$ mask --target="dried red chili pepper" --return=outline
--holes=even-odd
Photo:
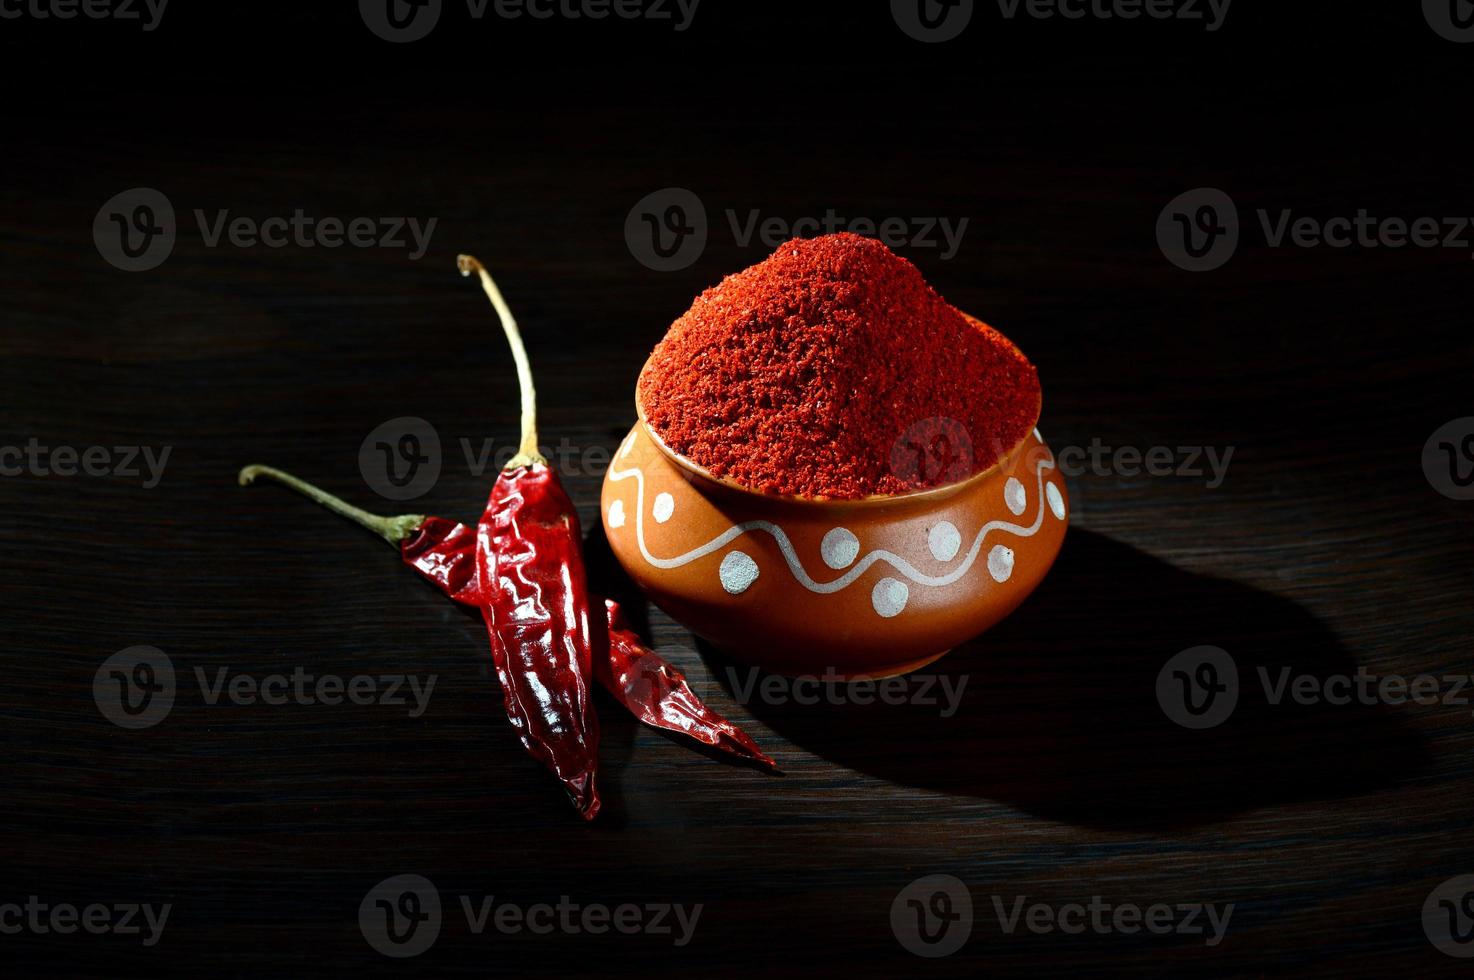
[[[457,601],[477,605],[484,615],[507,714],[526,750],[560,777],[582,816],[591,820],[600,806],[596,787],[597,729],[588,694],[592,648],[576,516],[569,519],[562,509],[567,497],[547,490],[548,483],[529,466],[503,471],[495,486],[481,528],[473,535],[468,527],[421,515],[381,516],[365,512],[285,472],[260,465],[243,468],[239,481],[246,486],[262,475],[286,484],[333,511],[375,531]],[[435,552],[424,546],[432,540],[445,547]]]
[[[703,703],[690,688],[681,672],[647,647],[624,621],[622,610],[613,600],[606,600],[608,655],[593,657],[594,674],[604,688],[640,720],[657,729],[683,734],[701,743],[776,770],[777,766],[745,732]],[[474,606],[482,601],[476,588],[474,532],[470,528],[439,518],[429,518],[403,543],[403,560],[455,601]]]
[[[515,360],[521,395],[521,443],[496,480],[477,532],[477,577],[495,665],[503,690],[506,711],[526,750],[556,773],[585,819],[592,819],[601,807],[596,784],[598,727],[590,701],[593,644],[590,625],[590,602],[581,550],[582,539],[576,510],[557,477],[538,450],[535,385],[517,324],[494,281],[476,259],[462,254],[457,261],[462,275],[478,274],[485,293],[494,306]]]
[[[758,763],[774,770],[778,767],[742,730],[708,708],[692,691],[682,673],[644,645],[624,621],[622,611],[613,600],[605,600],[608,614],[609,657],[594,660],[595,672],[602,685],[640,720],[653,727],[681,733],[709,746]]]
[[[592,676],[590,605],[582,559],[580,526],[572,504],[547,463],[541,459],[504,469],[493,488],[489,504],[477,532],[477,572],[496,670],[502,686],[506,711],[526,749],[559,776],[585,820],[594,818],[600,806],[596,783],[598,730],[588,691]]]
[[[482,609],[508,714],[526,749],[558,775],[586,820],[597,815],[597,724],[587,692],[590,671],[634,714],[653,726],[682,733],[733,754],[777,768],[744,733],[700,702],[678,672],[625,629],[616,604],[607,602],[597,639],[592,629],[577,514],[561,483],[537,450],[534,391],[530,371],[515,321],[491,278],[473,257],[460,257],[463,275],[476,271],[503,324],[516,361],[522,395],[522,447],[499,475],[478,529],[425,515],[380,516],[363,511],[289,474],[266,466],[248,466],[239,473],[242,486],[266,475],[379,534],[400,549],[404,561],[440,587],[453,600]]]
[[[777,770],[779,766],[741,729],[705,704],[689,687],[680,671],[646,646],[627,625],[618,603],[606,599],[606,630],[607,648],[596,641],[593,663],[594,676],[605,689],[638,719],[656,729],[682,734],[714,748]],[[400,548],[403,561],[456,603],[479,609],[483,606],[482,587],[477,574],[476,529],[444,518],[413,515],[389,518],[366,513],[284,472],[269,467],[255,466],[242,470],[241,483],[249,483],[261,475],[282,482],[340,514],[375,531]]]

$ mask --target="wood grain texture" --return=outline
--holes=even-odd
[[[564,42],[537,24],[401,55],[332,19],[274,29],[240,18],[211,35],[182,11],[173,36],[139,41],[143,68],[103,39],[86,56],[129,75],[110,92],[65,79],[19,110],[0,161],[0,445],[171,446],[165,479],[0,477],[3,901],[174,903],[159,946],[103,936],[0,935],[6,960],[67,975],[161,972],[233,976],[398,973],[1095,975],[1454,975],[1461,967],[1424,937],[1419,911],[1433,886],[1474,869],[1471,705],[1272,705],[1257,669],[1313,675],[1474,673],[1474,507],[1436,494],[1418,464],[1429,434],[1470,411],[1470,249],[1279,249],[1267,246],[1256,213],[1474,215],[1458,89],[1468,61],[1416,19],[1335,20],[1325,4],[1290,21],[1259,6],[1213,37],[1115,25],[1018,24],[1015,44],[997,19],[956,52],[900,44],[891,24],[856,23],[854,41],[891,71],[868,78],[822,16],[727,3],[686,41],[622,26],[623,56],[579,24],[601,55],[539,80],[513,67],[555,60]],[[727,214],[847,215],[969,218],[959,254],[906,250],[947,298],[1006,331],[1038,364],[1045,388],[1044,435],[1063,447],[1233,447],[1226,478],[1072,474],[1073,530],[1047,584],[1007,622],[926,671],[964,689],[958,707],[738,703],[743,672],[656,610],[632,606],[657,648],[780,760],[783,777],[723,763],[633,723],[601,696],[606,814],[586,827],[507,730],[479,623],[435,595],[376,540],[275,487],[237,488],[239,465],[267,461],[386,512],[358,472],[358,445],[379,422],[407,415],[432,421],[445,448],[441,478],[413,509],[473,519],[490,488],[462,451],[516,440],[515,374],[484,299],[454,272],[454,254],[473,250],[496,274],[527,332],[547,441],[573,448],[565,479],[586,528],[597,529],[602,464],[631,423],[634,377],[650,348],[696,292],[767,252],[734,236]],[[414,215],[438,221],[423,259],[392,249],[208,248],[194,225],[194,208],[235,214]],[[668,936],[472,934],[458,903],[701,902],[694,941],[677,948]],[[993,907],[1020,897],[1047,903],[1236,903],[1227,938],[1005,932]],[[292,672],[436,677],[428,707],[208,704],[195,674]],[[1164,261],[1152,229],[1166,201],[1193,186],[1223,186],[1239,204],[1246,240],[1224,269],[1192,276]],[[164,189],[182,221],[175,253],[156,271],[128,275],[101,261],[90,233],[100,203],[134,185]],[[372,885],[401,872],[429,877],[447,908],[435,948],[405,965],[378,956],[359,933],[358,905]],[[630,257],[623,221],[642,195],[673,184],[696,190],[710,215],[710,244],[689,270],[656,274]],[[1230,650],[1245,681],[1238,710],[1219,728],[1192,733],[1164,717],[1154,687],[1167,658],[1202,643]],[[160,647],[179,671],[179,696],[167,720],[137,733],[110,724],[91,696],[101,661],[135,643]],[[976,918],[968,945],[943,960],[913,957],[892,934],[891,902],[913,879],[952,874],[969,886]],[[1346,52],[1380,51],[1402,45],[1384,73],[1344,75]],[[293,67],[245,83],[231,65],[270,50]],[[51,30],[6,40],[15,73],[39,58],[18,48],[67,43]],[[628,592],[595,529],[588,554],[603,588]]]

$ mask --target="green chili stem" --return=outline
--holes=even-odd
[[[458,256],[458,267],[464,277],[478,273],[483,290],[495,309],[512,351],[517,370],[521,395],[521,442],[518,453],[505,465],[504,471],[539,463],[546,463],[546,459],[539,453],[536,425],[536,394],[530,364],[515,318],[495,282],[484,267],[475,257],[463,254]]]
[[[240,470],[239,480],[240,486],[250,486],[259,476],[265,476],[289,487],[324,507],[380,535],[391,545],[397,547],[413,533],[427,518],[423,515],[403,515],[392,517],[375,515],[354,506],[292,475],[269,466],[251,465]]]

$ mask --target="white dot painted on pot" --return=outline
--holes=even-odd
[[[872,592],[872,603],[875,610],[881,617],[890,618],[899,614],[905,607],[909,598],[909,587],[903,582],[887,577],[877,582]]]
[[[719,575],[722,586],[729,594],[738,595],[746,591],[759,576],[759,568],[756,562],[746,553],[734,550],[725,556],[720,564]]]
[[[625,523],[625,519],[624,504],[622,499],[616,499],[610,506],[608,514],[608,523],[611,528],[618,528],[623,527]]]
[[[1046,484],[1046,497],[1051,510],[1057,519],[1064,520],[1066,515],[1065,503],[1059,489],[1052,481]]]
[[[961,546],[961,535],[957,528],[950,522],[942,521],[931,528],[928,533],[928,543],[931,554],[937,560],[943,562],[949,561],[956,556]]]
[[[1015,516],[1022,515],[1027,505],[1027,492],[1023,484],[1016,478],[1010,477],[1005,487],[1004,494],[1006,506]]]
[[[1015,554],[1012,550],[1002,545],[995,545],[991,550],[988,557],[988,568],[991,575],[997,582],[1002,583],[1010,578],[1013,570]]]
[[[836,527],[826,533],[821,542],[821,555],[825,563],[832,569],[838,570],[846,568],[852,564],[858,555],[860,545],[857,537],[846,528]]]
[[[663,524],[668,521],[674,512],[675,502],[671,494],[663,492],[657,495],[653,505],[653,515],[656,521]]]

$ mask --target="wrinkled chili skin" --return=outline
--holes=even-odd
[[[403,560],[440,588],[447,596],[464,605],[477,606],[481,605],[481,593],[476,564],[476,531],[468,526],[437,517],[428,517],[400,547]]]
[[[656,728],[682,733],[702,743],[777,770],[777,765],[743,731],[707,707],[690,688],[681,672],[645,646],[625,622],[620,607],[612,600],[606,600],[608,619],[608,657],[595,659],[595,670],[602,685],[640,720]]]
[[[691,690],[680,672],[642,642],[626,623],[618,603],[607,599],[605,630],[595,629],[594,675],[601,685],[640,721],[659,729],[679,733],[725,752],[777,769],[776,764],[739,728],[704,704]],[[434,517],[428,518],[402,546],[404,561],[458,603],[480,608],[482,598],[476,572],[476,533],[465,525]]]
[[[555,473],[543,462],[503,471],[493,487],[488,507],[477,529],[477,580],[508,717],[527,751],[553,771],[563,783],[583,817],[591,820],[601,807],[596,784],[598,727],[590,701],[593,644],[590,627],[590,604],[581,549],[582,540],[576,511]]]

